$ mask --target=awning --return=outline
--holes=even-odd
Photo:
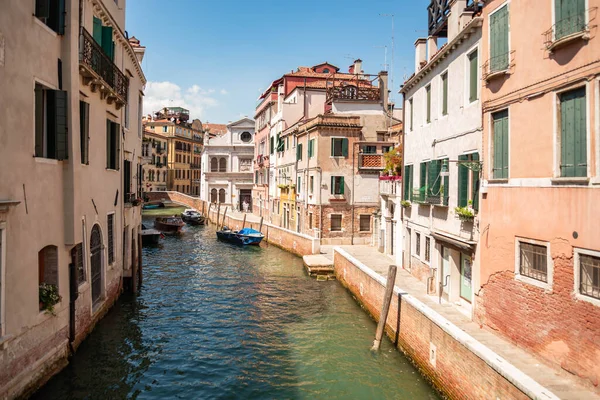
[[[470,253],[474,251],[474,248],[477,243],[476,242],[440,232],[432,231],[431,235],[438,241],[444,242],[458,248],[458,249],[470,252]]]

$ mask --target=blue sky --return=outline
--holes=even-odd
[[[311,66],[328,60],[345,72],[355,57],[362,58],[364,73],[375,74],[384,68],[384,46],[388,45],[388,64],[391,64],[391,18],[379,14],[395,14],[395,55],[393,73],[395,93],[404,77],[411,74],[414,67],[414,42],[417,37],[426,36],[428,0],[384,0],[363,1],[359,0],[299,1],[273,0],[127,0],[126,28],[131,36],[136,36],[147,49],[142,66],[147,78],[145,114],[167,105],[188,107],[193,117],[201,118],[202,122],[226,123],[246,115],[252,117],[258,95],[273,80],[299,66]],[[401,95],[394,93],[398,101]]]

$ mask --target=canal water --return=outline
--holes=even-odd
[[[386,338],[379,353],[370,352],[376,325],[337,281],[318,282],[305,274],[301,259],[273,246],[241,248],[217,241],[214,227],[185,227],[182,236],[165,238],[159,247],[143,249],[144,279],[140,296],[124,295],[80,347],[68,366],[34,395],[35,399],[281,399],[438,399],[437,395],[413,366]]]

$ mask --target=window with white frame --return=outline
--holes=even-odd
[[[600,252],[581,249],[575,249],[575,277],[576,293],[580,299],[593,302],[596,304],[600,305]]]
[[[421,247],[421,237],[420,233],[415,233],[415,255],[418,257],[420,257]]]
[[[545,289],[550,289],[552,285],[553,271],[553,262],[550,253],[550,246],[548,242],[525,238],[516,237],[515,240],[515,275],[516,279],[526,282],[526,283],[541,287]]]
[[[431,243],[431,238],[426,236],[425,239],[425,260],[426,262],[430,262]]]

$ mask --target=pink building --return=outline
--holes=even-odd
[[[577,375],[597,387],[600,381],[600,214],[600,149],[599,145],[600,43],[596,18],[600,0],[505,1],[491,0],[483,5],[482,72],[483,143],[483,178],[480,221],[481,267],[479,282],[475,282],[476,319],[521,346],[539,355],[548,362]]]

